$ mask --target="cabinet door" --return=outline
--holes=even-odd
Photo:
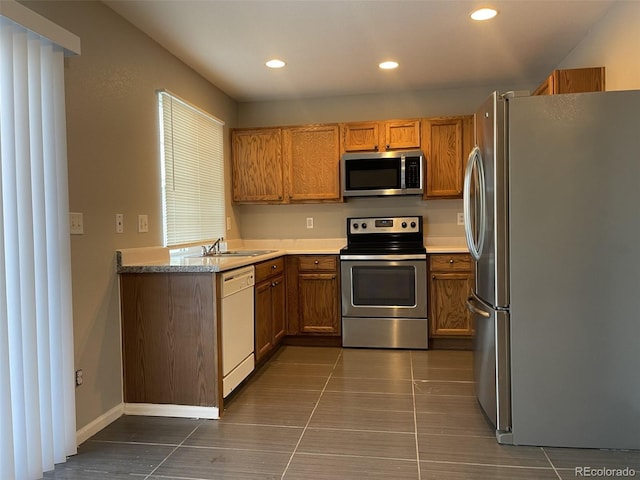
[[[462,194],[464,169],[467,156],[471,149],[473,130],[473,116],[460,117],[436,118],[423,120],[423,146],[426,157],[426,185],[425,198],[461,198]]]
[[[281,129],[255,129],[257,130],[237,131],[232,132],[232,157],[233,199],[237,202],[264,202],[281,203],[284,199],[284,190],[281,133]]]
[[[378,122],[362,122],[358,123],[349,123],[341,125],[341,134],[343,145],[344,152],[359,151],[378,151],[379,147],[379,126]]]
[[[563,69],[553,71],[551,75],[545,79],[532,95],[545,95],[571,93],[596,92],[605,90],[605,67],[587,67],[589,68]]]
[[[419,148],[421,144],[420,137],[420,120],[410,120],[406,121],[398,120],[396,121],[389,121],[385,123],[385,137],[384,144],[386,150],[401,149]]]
[[[279,344],[286,334],[286,311],[285,307],[286,291],[285,287],[284,274],[280,274],[272,279],[271,284],[271,296],[272,318],[272,341],[274,347]]]
[[[285,169],[287,173],[288,194],[290,202],[296,202],[332,200],[340,200],[340,182],[339,163],[340,159],[339,130],[338,125],[325,125],[321,126],[312,126],[287,128],[283,130],[283,139],[285,163]]]
[[[299,328],[301,333],[333,334],[339,334],[338,281],[335,273],[300,273],[298,277],[299,309],[300,316],[299,321]]]
[[[272,293],[271,281],[267,280],[256,285],[255,290],[255,358],[257,362],[273,348]]]
[[[469,273],[443,273],[435,272],[431,274],[430,285],[430,300],[429,304],[430,310],[430,324],[431,336],[472,336],[472,317],[466,306],[466,300],[472,288],[473,275]]]

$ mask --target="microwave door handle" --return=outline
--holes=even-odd
[[[401,188],[402,190],[406,190],[406,160],[405,155],[401,155]]]

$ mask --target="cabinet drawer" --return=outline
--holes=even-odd
[[[256,284],[276,274],[280,273],[284,271],[284,261],[283,257],[276,258],[261,262],[255,265],[255,277]]]
[[[337,257],[332,255],[307,255],[299,257],[299,271],[329,271],[333,272],[337,271]]]
[[[430,271],[442,271],[446,272],[453,271],[472,271],[472,264],[470,255],[466,254],[434,254],[429,256],[430,266]]]

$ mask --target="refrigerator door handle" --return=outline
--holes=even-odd
[[[477,314],[485,318],[490,318],[491,314],[485,310],[477,307],[474,303],[478,303],[481,305],[485,304],[473,293],[467,298],[466,305],[467,309],[472,313]]]
[[[467,244],[472,257],[476,260],[480,259],[483,247],[486,227],[485,182],[481,152],[478,146],[475,146],[469,155],[465,172],[463,190],[463,209],[465,233]],[[477,184],[476,186],[477,192],[472,200],[471,195],[471,185],[476,169],[477,171]],[[472,223],[472,218],[471,203],[473,200],[478,208],[473,213],[475,222]],[[473,231],[474,227],[477,231],[477,240]]]

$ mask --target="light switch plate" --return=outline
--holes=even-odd
[[[460,226],[464,226],[464,213],[460,212],[458,213],[457,214],[457,225]]]
[[[144,214],[140,214],[142,215],[138,215],[138,232],[141,233],[147,233],[148,231],[148,215]]]
[[[124,215],[120,213],[119,213],[117,214],[116,215],[116,233],[123,233],[124,231]]]
[[[84,234],[83,221],[83,213],[69,212],[70,230],[70,235],[79,235]]]

